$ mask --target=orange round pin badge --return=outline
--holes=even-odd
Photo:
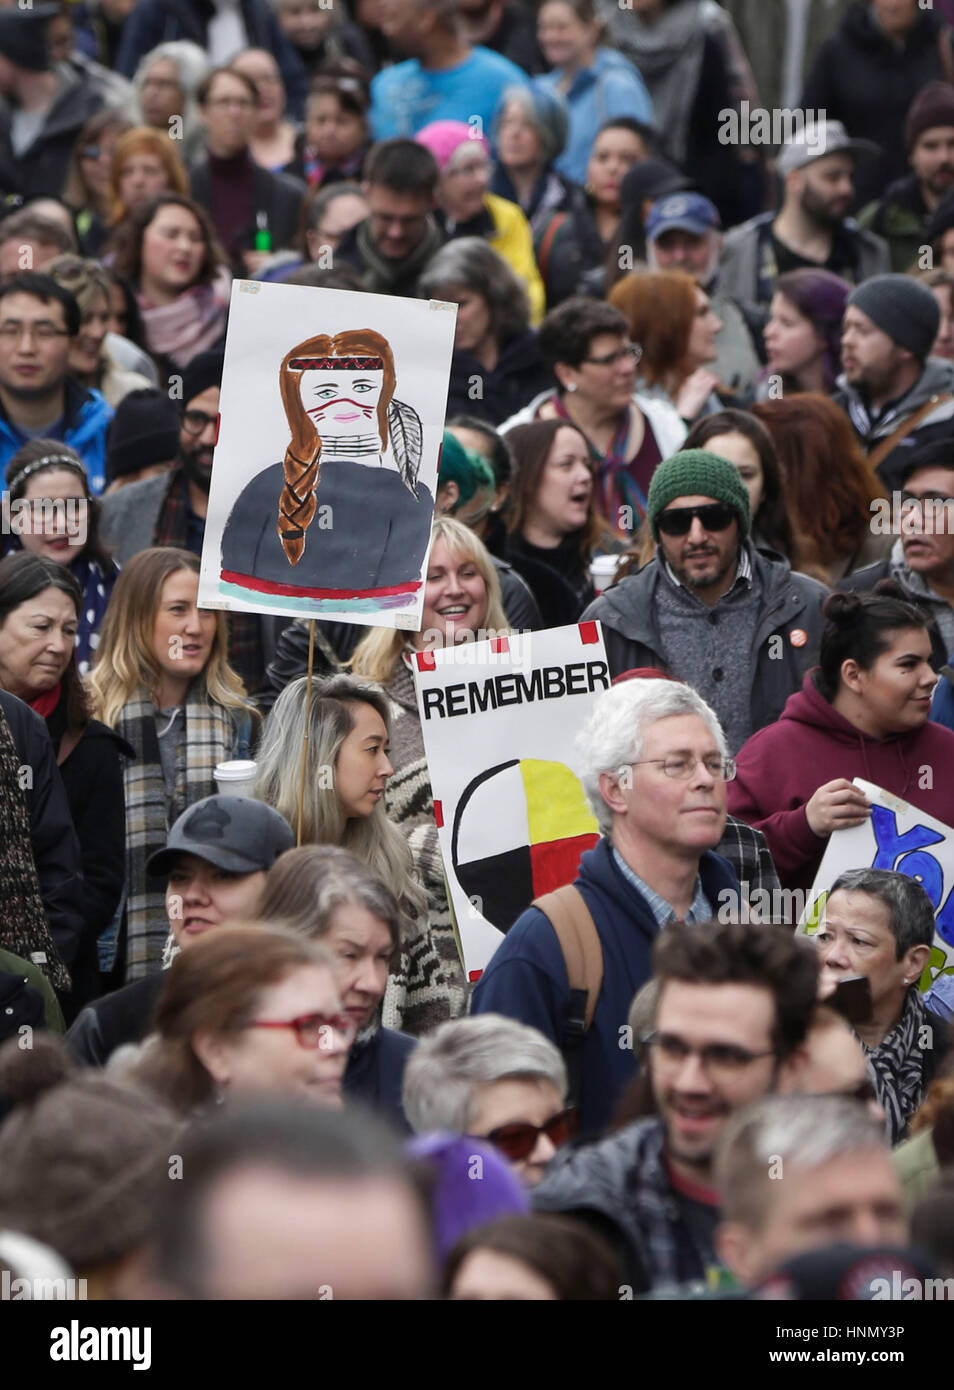
[[[799,648],[807,644],[808,638],[806,631],[802,629],[795,629],[790,632],[790,641],[793,646]]]

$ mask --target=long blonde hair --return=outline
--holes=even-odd
[[[173,575],[184,570],[199,574],[199,558],[187,551],[171,547],[155,547],[137,553],[120,572],[105,615],[94,665],[88,681],[94,717],[115,728],[122,710],[142,686],[154,700],[161,681],[161,671],[153,650],[153,636],[164,583]],[[210,702],[258,717],[254,707],[247,702],[244,684],[227,660],[227,631],[224,613],[216,614],[216,632],[206,667],[192,684],[201,683]]]
[[[301,751],[306,742],[305,795],[302,802],[301,844],[337,845],[351,851],[380,877],[401,903],[416,913],[425,909],[425,896],[413,877],[413,860],[405,838],[386,816],[383,799],[367,818],[346,818],[335,786],[327,783],[335,781],[337,760],[343,742],[355,726],[354,704],[365,703],[377,711],[388,730],[390,710],[387,698],[378,687],[344,674],[313,681],[306,709],[307,677],[300,677],[284,688],[267,718],[257,756],[259,770],[252,794],[281,813],[292,826],[297,825],[301,772]]]
[[[465,525],[449,516],[434,516],[431,534],[432,547],[441,540],[452,555],[472,561],[484,580],[488,602],[485,629],[496,634],[510,632],[510,626],[503,608],[500,582],[492,557],[479,537]],[[350,664],[355,674],[385,685],[389,682],[408,642],[407,634],[397,629],[372,627],[356,648]]]

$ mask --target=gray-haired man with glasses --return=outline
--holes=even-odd
[[[673,922],[708,923],[740,889],[734,870],[714,849],[723,837],[727,816],[726,782],[735,772],[721,727],[710,707],[687,684],[646,679],[619,684],[600,697],[578,741],[583,786],[602,832],[602,840],[582,857],[575,886],[597,932],[603,959],[603,976],[592,1021],[580,1051],[577,1101],[584,1133],[597,1133],[609,1124],[618,1096],[635,1074],[634,1055],[626,1027],[630,1001],[650,975],[652,942]],[[509,931],[474,992],[473,1012],[501,1012],[536,1028],[566,1048],[566,1021],[572,1007],[570,983],[564,956],[549,917],[532,905]]]

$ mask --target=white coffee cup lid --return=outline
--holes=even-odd
[[[214,771],[214,778],[219,781],[243,781],[254,777],[257,772],[257,763],[252,760],[232,760],[216,764]]]

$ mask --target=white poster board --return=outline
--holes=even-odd
[[[485,967],[507,931],[535,897],[575,879],[581,853],[595,845],[600,833],[578,777],[573,740],[601,694],[611,683],[599,622],[584,622],[570,626],[498,638],[415,654],[415,676],[425,751],[430,775],[441,850],[467,976],[474,980]]]
[[[936,933],[930,959],[919,986],[925,992],[940,973],[954,973],[954,829],[871,783],[855,777],[853,784],[862,790],[872,805],[872,816],[863,825],[835,832],[831,835],[797,931],[810,936],[816,935],[829,889],[840,874],[851,869],[876,868],[902,872],[920,881],[935,907]]]
[[[440,302],[250,281],[233,282],[199,591],[200,606],[421,630],[426,571],[457,308]]]

